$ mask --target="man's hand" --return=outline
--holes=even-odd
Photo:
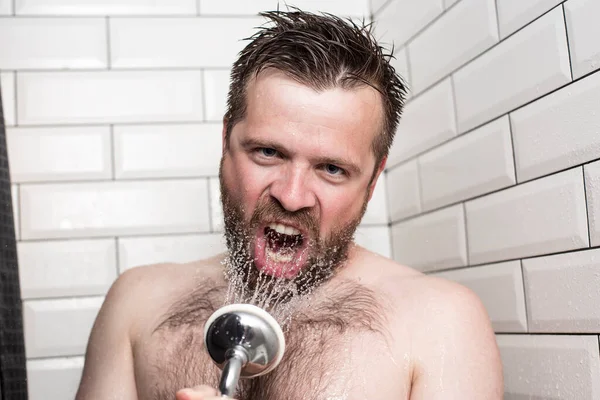
[[[215,389],[211,387],[205,385],[201,385],[193,388],[188,388],[179,390],[176,394],[176,400],[212,400],[223,399]]]

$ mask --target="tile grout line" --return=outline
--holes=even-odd
[[[196,15],[199,16],[201,15],[201,0],[196,0]]]
[[[499,15],[498,4],[498,0],[494,0],[495,8],[495,12],[497,27],[498,39],[498,43],[499,43],[503,40],[501,36],[500,27]]]
[[[584,196],[584,201],[586,213],[586,221],[588,237],[588,247],[592,247],[591,233],[590,218],[588,199],[587,192],[586,175],[585,170],[585,166],[581,165],[582,173],[583,184]]]
[[[116,236],[114,237],[115,253],[115,259],[116,271],[116,275],[117,279],[120,276],[121,272],[120,257],[118,237]]]
[[[526,326],[525,326],[527,334],[529,331],[529,327],[530,323],[529,318],[529,312],[528,308],[527,293],[525,281],[525,276],[524,271],[523,260],[519,258],[519,263],[521,274],[523,289],[524,298],[525,314],[526,319],[525,320]]]
[[[12,0],[12,15],[13,17],[16,16],[16,0]]]
[[[565,8],[564,3],[561,3],[563,18],[567,47],[567,51],[569,60],[569,66],[570,70],[571,82],[573,81],[573,67],[571,53],[571,47],[570,45],[568,31],[566,17],[566,12]]]
[[[114,125],[110,124],[109,127],[110,152],[111,162],[111,175],[112,181],[116,181],[116,159],[115,152],[116,152],[114,136]]]
[[[17,241],[21,241],[23,224],[22,223],[22,209],[21,205],[22,201],[21,195],[22,197],[21,190],[21,184],[17,184],[17,199],[18,207],[17,205],[18,210],[17,212],[18,224],[19,230],[18,228],[19,233],[18,238],[16,238]]]
[[[21,239],[20,241],[24,243],[43,243],[66,242],[97,241],[111,240],[116,237],[120,239],[149,239],[166,237],[193,236],[209,236],[215,234],[224,234],[224,231],[217,231],[213,232],[207,231],[184,231],[182,232],[170,232],[150,233],[120,234],[116,233],[112,234],[108,233],[106,235],[96,236],[92,235],[88,236],[83,235],[81,236],[55,237],[48,236],[30,239]]]
[[[212,178],[206,178],[207,195],[208,199],[209,228],[211,233],[215,231],[213,223],[212,213],[213,215],[212,206],[212,198],[210,180]]]
[[[516,154],[516,150],[513,133],[511,113],[507,113],[509,128],[509,135],[511,144],[512,152],[514,175],[514,179],[515,185],[516,185],[520,184],[517,178],[517,165],[516,161],[517,159]]]
[[[411,100],[413,98],[412,87],[412,68],[410,58],[410,54],[408,45],[407,43],[404,47],[404,49],[406,54],[407,72],[407,83],[406,81],[408,91],[410,91],[410,96]],[[408,92],[407,95],[409,94]]]
[[[454,76],[452,73],[449,77],[451,89],[452,98],[453,106],[453,115],[455,120],[454,122],[454,126],[456,134],[452,138],[457,138],[461,136],[459,129],[459,125],[458,110],[456,96],[456,89],[454,80]]]
[[[13,89],[14,107],[13,114],[14,122],[14,126],[17,127],[19,126],[18,119],[18,95],[17,91],[18,87],[17,82],[17,76],[18,72],[15,70],[13,74]]]
[[[206,102],[207,95],[206,94],[206,87],[205,70],[201,68],[200,73],[201,94],[202,110],[202,123],[207,123]]]
[[[466,204],[464,201],[462,204],[463,218],[463,220],[465,236],[465,240],[466,260],[466,265],[469,266],[470,264],[470,250],[468,237],[468,230],[467,217]]]
[[[111,50],[111,44],[110,27],[110,23],[109,18],[111,17],[106,16],[105,18],[106,38],[107,60],[107,69],[110,70],[112,69]]]

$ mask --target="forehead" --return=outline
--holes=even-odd
[[[363,85],[350,89],[338,87],[322,90],[316,90],[299,82],[276,70],[270,70],[262,73],[248,84],[246,100],[246,113],[243,123],[248,134],[280,137],[288,142],[301,139],[304,143],[316,140],[321,146],[338,147],[351,146],[363,150],[370,150],[372,142],[376,135],[380,134],[383,123],[383,106],[380,94],[373,88]]]

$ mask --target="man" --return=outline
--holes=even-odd
[[[113,284],[99,313],[89,341],[78,400],[89,399],[216,399],[220,370],[213,364],[203,344],[204,321],[220,306],[232,302],[257,302],[280,317],[286,332],[286,354],[276,369],[265,376],[240,381],[236,399],[502,399],[501,362],[489,320],[477,296],[460,285],[425,275],[352,244],[352,234],[359,223],[383,169],[404,102],[405,88],[368,30],[332,16],[297,11],[264,13],[273,23],[259,31],[234,65],[223,131],[223,152],[220,170],[221,189],[228,253],[185,265],[156,265],[128,270]]]

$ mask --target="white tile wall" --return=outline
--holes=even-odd
[[[111,54],[112,66],[116,68],[161,67],[230,67],[238,52],[247,44],[240,39],[253,35],[255,27],[262,25],[265,21],[261,18],[179,18],[113,18],[110,22]],[[211,40],[194,40],[191,38],[203,38],[211,36]]]
[[[13,11],[12,6],[13,1],[11,0],[0,0],[0,15],[11,15]]]
[[[387,204],[387,195],[385,187],[385,178],[384,174],[381,174],[376,185],[372,196],[369,202],[364,216],[361,222],[363,224],[380,224],[386,225],[389,220]]]
[[[420,216],[410,220],[393,225],[391,229],[392,241],[392,252],[396,261],[424,272],[429,272],[446,268],[467,266],[467,257],[464,216],[462,204]]]
[[[217,175],[222,149],[222,124],[170,124],[168,125],[126,125],[114,127],[115,165],[116,178],[188,177],[195,176],[210,176]]]
[[[397,130],[393,146],[390,150],[388,161],[388,168],[393,166],[404,160],[441,143],[455,136],[456,132],[455,112],[450,79],[446,79],[409,102],[405,109]]]
[[[10,72],[0,72],[0,86],[1,90],[3,111],[4,119],[4,124],[7,126],[12,126],[16,124],[15,92],[15,77],[14,73]]]
[[[600,14],[600,3],[596,0],[569,0],[564,4],[570,50],[573,72],[573,77],[576,79],[590,72],[600,68],[600,42],[597,37],[600,37],[600,25],[597,24],[597,18]]]
[[[391,252],[390,231],[387,226],[359,226],[356,231],[355,236],[355,243],[367,249],[385,257],[391,258],[392,256]]]
[[[600,285],[600,249],[591,250],[523,260],[524,276],[526,285],[528,314],[530,322],[530,332],[549,332],[595,333],[600,330],[600,294],[597,289]]]
[[[600,72],[578,81],[512,113],[511,120],[513,133],[518,180],[523,181],[583,163],[600,157],[600,115],[597,111],[600,103]]]
[[[584,190],[581,168],[576,168],[539,180],[534,181],[465,203],[470,260],[471,263],[480,263],[491,262],[576,249],[589,246]]]
[[[439,277],[457,282],[471,289],[481,300],[488,314],[495,332],[527,332],[527,319],[521,265],[519,261],[502,263],[433,274]]]
[[[507,335],[498,335],[497,340],[501,353],[504,376],[505,398],[510,399],[581,399],[591,400],[600,397],[600,360],[598,348],[598,336]]]
[[[12,209],[13,207],[13,219],[15,227],[15,236],[16,240],[20,240],[20,222],[19,199],[19,187],[16,185],[11,185]]]
[[[223,222],[223,218],[224,218],[221,204],[220,195],[220,187],[218,178],[210,178],[209,181],[210,210],[211,210],[211,232],[220,232],[224,230]]]
[[[183,180],[112,182],[50,185],[46,184],[21,186],[21,234],[24,239],[40,239],[49,238],[111,236],[115,235],[199,232],[208,232],[209,226],[207,186],[204,179],[192,180]],[[49,206],[53,212],[48,212]]]
[[[561,2],[561,0],[497,0],[498,15],[501,38],[504,38],[530,22]]]
[[[17,242],[22,299],[74,296],[97,295],[104,295],[117,276],[116,246],[115,239],[32,242]]]
[[[254,0],[250,1],[244,0],[199,0],[201,15],[211,14],[220,15],[252,15],[262,11],[275,11],[279,5],[279,10],[287,10],[287,6],[285,2],[274,0]],[[306,11],[321,12],[327,12],[344,16],[365,16],[369,14],[368,2],[361,0],[298,0],[286,3]],[[380,3],[383,4],[383,0],[379,0]]]
[[[370,11],[374,14],[378,13],[384,5],[388,3],[391,0],[370,0]],[[376,19],[378,19],[378,16],[376,16]]]
[[[589,222],[591,242],[591,246],[600,246],[600,162],[596,162],[584,167],[585,175],[585,180],[589,218]]]
[[[16,15],[153,15],[162,14],[166,15],[179,14],[197,14],[197,9],[196,0],[121,0],[117,1],[97,0],[80,0],[76,1],[68,0],[15,0]]]
[[[95,319],[104,299],[103,297],[88,297],[82,298],[43,300],[30,300],[23,303],[23,311],[26,354],[28,358],[51,357],[78,355],[84,355],[88,338]]]
[[[121,273],[128,269],[140,266],[166,262],[179,263],[184,263],[207,258],[225,251],[226,249],[224,238],[222,234],[218,233],[216,234],[182,235],[147,237],[127,237],[118,239],[119,245],[119,267]]]
[[[108,126],[84,127],[33,128],[29,127],[10,128],[6,129],[6,139],[9,156],[11,178],[12,182],[28,182],[111,179],[112,169],[110,130]]]
[[[408,44],[412,74],[411,79],[413,93],[418,93],[482,52],[498,41],[498,32],[495,5],[495,0],[463,0],[456,6],[451,9]]]
[[[562,9],[559,7],[544,16],[455,73],[454,78],[459,131],[463,132],[515,108],[569,82],[571,78],[566,35]]]
[[[453,140],[427,153],[419,158],[423,210],[428,210],[510,186],[515,183],[514,164],[508,117],[505,116],[474,131]]]
[[[447,9],[457,2],[458,1],[460,0],[444,0],[444,4],[446,9]]]
[[[222,122],[225,114],[230,76],[230,70],[203,70],[205,101],[205,119],[208,121]]]
[[[136,122],[203,121],[201,71],[102,71],[104,72],[19,73],[17,81],[18,91],[18,116],[20,124],[107,123]]]
[[[27,371],[28,399],[33,400],[60,399],[74,399],[77,391],[83,368],[84,362],[84,357],[70,357],[66,358],[31,360],[27,361]]]
[[[419,181],[417,162],[414,160],[393,168],[388,171],[386,177],[388,203],[388,207],[391,221],[396,221],[417,214],[421,212],[421,207]]]
[[[9,18],[1,20],[0,29],[0,69],[60,69],[105,68],[107,64],[106,21],[100,18]]]
[[[411,82],[409,74],[408,59],[407,47],[403,47],[394,53],[394,58],[390,60],[391,65],[393,66],[395,70],[401,77],[406,85],[408,85],[408,89],[407,98],[410,98],[413,94]]]
[[[443,0],[392,0],[384,7],[380,11],[376,19],[375,30],[376,38],[386,43],[394,43],[396,47],[401,47],[414,35],[422,28],[428,24],[443,11]]]

